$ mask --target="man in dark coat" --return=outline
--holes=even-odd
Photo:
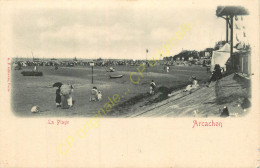
[[[209,87],[209,86],[212,81],[216,81],[222,78],[222,76],[221,69],[219,64],[216,64],[214,68],[214,70],[212,75],[207,86]]]

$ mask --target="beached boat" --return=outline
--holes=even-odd
[[[30,71],[23,71],[20,73],[24,75],[22,76],[43,76],[43,73],[42,72]]]
[[[107,68],[107,72],[114,72],[116,70],[112,67],[111,66],[108,70]]]
[[[113,79],[114,78],[122,78],[123,76],[124,75],[119,75],[111,76],[112,75],[108,76]]]
[[[114,70],[113,70],[110,69],[105,71],[109,72],[114,72],[116,70]]]

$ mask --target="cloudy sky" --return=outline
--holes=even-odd
[[[13,15],[14,53],[20,57],[32,57],[31,51],[37,57],[43,57],[48,58],[55,57],[60,58],[64,57],[69,58],[75,57],[80,58],[113,58],[136,59],[145,59],[145,50],[149,49],[148,57],[151,56],[168,40],[186,23],[194,24],[197,20],[199,24],[192,26],[190,30],[171,51],[172,55],[179,53],[182,49],[189,50],[202,50],[208,47],[213,47],[216,41],[225,40],[225,19],[217,18],[215,13],[217,6],[202,6],[190,3],[181,6],[173,3],[154,1],[150,4],[132,0],[130,1],[114,1],[104,4],[92,3],[88,2],[87,6],[77,7],[52,8],[44,7],[40,8],[18,9]]]

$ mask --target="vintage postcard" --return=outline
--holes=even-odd
[[[0,1],[0,41],[1,71],[0,153],[0,167],[208,167],[249,167],[255,168],[260,167],[260,123],[259,100],[259,0],[223,1],[189,0],[183,1],[165,0],[161,1],[151,0],[63,1],[26,1]]]

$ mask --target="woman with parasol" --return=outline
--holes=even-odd
[[[57,108],[60,107],[61,107],[61,87],[63,84],[61,82],[57,82],[53,84],[53,87],[58,87],[58,89],[56,91],[56,104]]]
[[[61,108],[66,109],[70,107],[72,107],[72,97],[71,95],[73,91],[73,86],[70,84],[65,84],[67,85],[62,85],[61,88]]]

